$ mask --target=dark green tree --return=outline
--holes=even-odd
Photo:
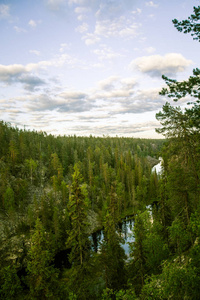
[[[3,201],[4,207],[6,210],[12,212],[10,211],[14,211],[15,205],[15,197],[13,189],[9,186],[8,186],[3,196]]]
[[[11,265],[6,266],[0,270],[0,295],[1,299],[9,300],[14,299],[22,299],[22,288],[19,277],[17,275],[17,271],[15,266],[11,264]]]
[[[159,195],[158,199],[159,207],[156,222],[160,220],[163,227],[163,235],[164,241],[168,243],[170,256],[162,264],[162,270],[160,274],[149,274],[143,286],[141,297],[143,299],[198,299],[199,289],[199,266],[200,256],[198,239],[199,233],[197,229],[200,220],[194,212],[199,211],[200,189],[200,69],[196,68],[188,79],[180,82],[163,76],[167,87],[162,89],[160,95],[166,95],[175,102],[187,96],[191,99],[186,108],[182,109],[181,107],[172,105],[168,102],[164,105],[162,111],[155,116],[160,122],[162,127],[156,130],[167,138],[167,142],[162,152],[164,169],[159,186]],[[188,19],[183,21],[173,20],[174,25],[180,32],[187,33],[191,33],[194,39],[200,41],[200,6],[194,8],[194,13]],[[148,262],[148,251],[145,257]],[[148,233],[145,239],[147,242]]]
[[[52,244],[50,241],[48,234],[45,230],[40,220],[37,219],[34,231],[31,240],[31,246],[28,255],[27,271],[28,271],[27,281],[30,288],[31,299],[55,299],[58,295],[58,290],[57,283],[58,273],[55,268],[51,265],[53,258],[54,252],[53,254]]]
[[[112,290],[117,291],[125,287],[126,283],[126,278],[125,261],[126,257],[125,252],[121,245],[124,241],[119,230],[118,225],[119,220],[118,218],[117,195],[115,191],[113,186],[111,186],[110,199],[105,218],[104,225],[104,238],[101,244],[100,251],[100,260],[102,264],[104,272],[105,287]]]
[[[172,21],[177,30],[184,33],[190,33],[193,37],[194,40],[199,40],[200,38],[200,25],[199,21],[200,17],[200,6],[196,7],[193,7],[193,9],[194,13],[189,16],[187,20],[177,21],[179,20],[175,19]]]
[[[71,248],[71,253],[70,258],[71,262],[76,262],[81,265],[83,264],[84,260],[85,252],[88,247],[89,239],[88,241],[87,226],[88,228],[87,219],[87,203],[83,192],[81,186],[82,180],[82,176],[79,170],[78,164],[76,164],[74,168],[74,172],[71,186],[69,187],[70,193],[68,205],[69,216],[71,221],[71,228],[68,233],[67,247]]]
[[[171,98],[176,102],[182,98],[188,96],[192,99],[188,103],[188,107],[184,109],[171,105],[167,102],[163,107],[162,111],[157,114],[156,117],[161,123],[162,127],[156,130],[161,133],[168,139],[168,143],[165,149],[168,155],[163,154],[165,157],[165,171],[167,178],[167,183],[166,187],[168,192],[169,201],[168,202],[174,214],[173,218],[185,214],[185,224],[189,224],[190,216],[192,212],[196,209],[199,201],[200,177],[200,107],[200,70],[197,68],[193,70],[193,75],[186,80],[179,82],[173,79],[170,79],[165,76],[162,77],[165,80],[167,87],[162,89],[160,95],[166,95]],[[195,35],[197,40],[200,41],[199,29],[200,11],[200,6],[194,8],[194,15],[191,15],[187,20],[179,22],[176,19],[172,21],[177,29],[186,33],[190,32]]]

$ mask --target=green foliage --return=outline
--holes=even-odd
[[[117,215],[117,206],[116,195],[112,187],[110,195],[110,199],[104,222],[104,238],[101,243],[100,250],[100,260],[102,264],[104,272],[104,279],[106,288],[117,291],[125,286],[126,282],[126,277],[125,262],[126,256],[124,250],[120,244],[124,242],[116,225],[118,220]]]
[[[163,126],[155,131],[164,134],[167,139],[167,141],[161,153],[164,169],[160,180],[158,184],[158,201],[157,210],[153,212],[154,221],[152,227],[141,240],[141,244],[143,247],[143,265],[147,266],[150,261],[150,272],[146,268],[145,273],[146,278],[142,286],[141,295],[141,299],[199,299],[199,293],[200,256],[199,245],[199,217],[200,163],[200,76],[200,71],[197,67],[188,79],[180,82],[163,76],[167,87],[162,89],[160,95],[166,95],[171,98],[176,102],[184,97],[189,96],[191,100],[186,108],[176,107],[168,102],[163,106],[162,111],[155,116]],[[200,7],[194,7],[194,14],[184,21],[173,20],[174,25],[180,32],[191,33],[194,38],[200,41],[199,29],[200,11]],[[151,251],[151,246],[154,240],[158,245],[162,245],[167,251],[161,252],[159,268],[154,269],[154,257],[150,255]],[[160,251],[158,246],[156,254],[156,259],[159,255]],[[154,225],[159,223],[163,225],[160,228]],[[162,240],[156,242],[156,237]],[[137,245],[137,235],[136,237],[136,247]]]
[[[150,184],[151,165],[147,159],[146,155],[157,156],[164,140],[152,140],[125,138],[96,137],[78,137],[74,136],[56,137],[40,132],[21,130],[12,127],[4,122],[0,122],[0,215],[2,220],[0,227],[2,274],[4,273],[3,267],[8,266],[19,272],[28,271],[22,277],[24,291],[20,290],[23,298],[32,299],[94,299],[94,294],[97,299],[101,299],[102,293],[106,285],[113,289],[114,297],[125,299],[134,289],[126,290],[128,274],[126,268],[126,257],[121,246],[123,240],[120,234],[118,223],[123,217],[130,213],[137,212],[138,208],[145,207],[143,194],[147,201]],[[89,235],[95,230],[105,226],[105,239],[102,245],[102,252],[96,253],[92,252]],[[67,263],[67,255],[57,264],[57,259],[61,253],[66,252],[66,245],[72,250],[70,256],[72,264]],[[15,299],[18,299],[18,288],[13,285]],[[4,294],[9,293],[8,282],[2,287],[7,290]],[[17,283],[18,279],[13,271],[12,279]],[[55,269],[53,263],[61,270]]]
[[[166,95],[175,102],[187,96],[191,99],[185,109],[167,102],[156,116],[162,125],[157,131],[165,136],[167,140],[162,150],[163,140],[152,140],[125,138],[61,136],[57,137],[40,132],[20,130],[0,121],[0,216],[2,221],[0,225],[0,237],[1,243],[0,252],[2,266],[0,270],[0,291],[3,299],[81,299],[199,299],[200,288],[200,192],[200,71],[197,67],[188,79],[180,82],[163,76],[166,86],[159,94]],[[130,256],[128,260],[122,247],[123,240],[118,222],[129,213],[136,214],[133,235],[135,240],[130,245]],[[194,8],[194,13],[185,21],[173,20],[174,26],[180,31],[193,34],[194,39],[200,40],[199,30],[200,6]],[[104,237],[97,253],[92,252],[89,236],[95,229],[104,227]],[[148,156],[163,157],[163,170],[161,176],[151,172],[152,165]],[[66,251],[66,246],[71,252],[69,256],[71,264],[66,268],[67,257],[62,258],[60,272],[53,266],[57,256]],[[17,274],[24,269],[28,270],[24,280],[28,289],[23,291]],[[150,204],[152,209],[148,210]]]
[[[71,222],[71,228],[68,232],[67,247],[71,248],[70,261],[73,262],[78,261],[82,265],[83,263],[85,250],[88,246],[89,241],[88,241],[86,229],[87,229],[87,218],[86,220],[87,212],[87,203],[85,197],[85,191],[83,192],[81,187],[82,177],[80,173],[77,163],[74,168],[73,180],[70,189],[70,195],[68,205],[69,215]]]
[[[126,290],[119,290],[118,292],[111,290],[113,289],[105,288],[107,289],[103,290],[102,298],[100,299],[105,300],[110,300],[114,299],[119,300],[134,300],[138,299],[135,294],[134,290],[130,289]]]
[[[115,294],[112,289],[106,288],[103,292],[102,296],[102,300],[112,300],[113,299],[113,295]]]
[[[25,162],[25,166],[26,164],[28,168],[30,173],[31,185],[33,182],[33,176],[37,167],[37,162],[35,161],[31,158],[32,159],[26,159]]]
[[[171,246],[175,247],[175,250],[178,255],[179,255],[181,261],[181,255],[190,245],[190,236],[188,231],[184,224],[181,220],[177,218],[173,221],[171,226],[169,228],[169,239]]]
[[[145,282],[146,275],[160,274],[162,262],[168,257],[169,253],[168,247],[166,242],[163,236],[163,227],[158,221],[154,220],[148,211],[144,211],[146,212],[140,213],[136,216],[135,221],[133,232],[135,240],[130,244],[130,253],[131,257],[130,264],[129,268],[130,268],[131,281],[134,287],[137,294],[139,294]]]
[[[20,299],[20,297],[19,297],[22,293],[22,287],[19,279],[17,275],[17,272],[15,266],[11,265],[7,265],[9,266],[6,266],[0,270],[0,293],[1,299],[9,300],[14,299]]]
[[[27,266],[28,274],[28,284],[30,288],[30,294],[33,299],[38,299],[36,298],[45,299],[54,299],[57,294],[57,282],[58,272],[49,264],[52,262],[53,256],[51,244],[48,236],[44,229],[43,225],[39,219],[37,219],[35,227],[34,232],[31,239],[31,245],[30,249],[28,253],[28,262]]]
[[[195,13],[190,16],[189,16],[187,20],[179,21],[176,19],[175,19],[172,21],[175,27],[179,31],[185,33],[190,33],[194,40],[200,40],[200,26],[199,22],[200,16],[200,6],[196,7],[193,7],[194,12]]]
[[[149,279],[147,279],[142,291],[142,299],[175,299],[179,300],[184,299],[198,299],[199,295],[199,279],[193,267],[186,257],[183,257],[182,263],[178,260],[171,261],[167,261],[164,263],[161,275],[153,276]]]
[[[5,192],[3,196],[3,200],[5,209],[8,211],[13,211],[15,206],[14,192],[12,188],[10,187],[8,187]]]
[[[95,295],[92,293],[93,287],[93,283],[95,286],[95,270],[91,269],[90,264],[87,264],[83,263],[82,265],[74,266],[73,265],[71,269],[65,271],[64,276],[64,280],[65,284],[66,292],[69,298],[72,297],[72,299],[77,299],[84,300],[91,299]]]

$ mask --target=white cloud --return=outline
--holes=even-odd
[[[162,105],[164,104],[166,100],[165,97],[161,97],[159,94],[160,88],[151,88],[153,89],[143,90],[135,90],[134,93],[130,94],[130,97],[125,98],[121,104],[122,104],[118,111],[118,113],[123,114],[127,113],[132,114],[139,114],[147,112],[155,111],[159,109],[161,109]]]
[[[85,5],[89,3],[91,1],[87,0],[68,0],[69,5],[76,4],[81,5]]]
[[[159,77],[163,74],[168,75],[175,74],[178,72],[182,72],[186,70],[186,68],[192,64],[192,61],[187,59],[183,57],[183,55],[176,53],[169,53],[164,56],[158,55],[140,57],[132,61],[129,67],[133,69],[137,68],[140,72],[148,74],[151,76]]]
[[[105,101],[106,101],[108,108],[110,111],[111,113],[114,108],[114,105],[119,105],[122,98],[124,101],[124,99],[132,96],[133,92],[133,91],[123,88],[118,88],[120,89],[114,89],[110,91],[103,91],[105,92],[99,91],[101,92],[96,93],[95,98],[97,99],[101,99]],[[109,103],[112,102],[112,108],[110,107],[111,103]],[[110,102],[108,100],[110,99]],[[118,109],[117,111],[119,112]]]
[[[73,132],[80,132],[81,135],[88,135],[88,133],[95,135],[101,136],[105,135],[106,136],[123,136],[121,137],[127,136],[132,137],[137,135],[137,136],[141,138],[143,133],[144,133],[144,138],[146,133],[151,131],[154,132],[155,128],[159,126],[158,122],[151,122],[153,121],[145,122],[139,122],[135,123],[135,121],[129,122],[120,121],[114,117],[109,116],[109,120],[108,118],[104,118],[104,122],[95,122],[98,120],[94,120],[95,125],[91,127],[91,122],[89,122],[85,125],[82,121],[84,121],[81,119],[82,124],[81,126],[76,124],[70,126],[70,130]]]
[[[66,91],[59,94],[59,97],[66,99],[70,99],[73,103],[74,100],[81,99],[86,97],[86,94],[81,92],[75,91],[73,91],[69,90],[71,91]]]
[[[98,82],[98,85],[101,90],[109,90],[113,89],[114,86],[119,79],[119,76],[111,76],[107,78]]]
[[[93,99],[100,99],[106,102],[106,103],[109,107],[109,111],[113,109],[113,106],[111,109],[109,101],[112,101],[114,104],[118,106],[121,102],[121,101],[125,101],[126,98],[131,98],[134,93],[134,89],[137,83],[135,79],[136,78],[124,78],[122,79],[118,76],[111,76],[107,78],[98,82],[98,88],[94,90],[91,94],[90,98]],[[118,112],[118,107],[117,110]]]
[[[124,0],[104,1],[100,0],[98,1],[94,1],[94,3],[98,3],[96,14],[95,14],[98,19],[99,20],[103,20],[107,19],[110,20],[114,18],[118,19],[120,16],[124,15],[125,12],[130,12],[136,9],[137,13],[140,13],[140,9],[138,10],[136,6],[137,1]]]
[[[80,21],[82,21],[86,19],[87,17],[87,13],[91,11],[91,9],[92,8],[88,7],[79,6],[74,9],[76,10],[74,10],[77,15],[78,13],[77,19]]]
[[[157,50],[153,47],[148,47],[144,49],[146,52],[150,54],[155,52]]]
[[[76,14],[83,14],[87,12],[88,12],[88,8],[80,6],[77,6],[74,11]]]
[[[61,67],[65,65],[67,65],[73,68],[75,66],[79,66],[81,65],[81,61],[80,61],[74,57],[66,53],[62,53],[49,60],[45,61],[40,61],[36,63],[30,63],[25,66],[25,69],[29,72],[41,69],[47,69],[47,67],[54,67],[56,68]],[[61,46],[60,50],[64,50],[59,52],[64,52],[66,48],[65,48]]]
[[[104,64],[100,63],[95,63],[90,65],[92,66],[90,67],[94,68],[98,68],[99,69],[104,67]]]
[[[136,10],[132,11],[132,14],[138,14],[138,15],[142,13],[142,9],[138,8]]]
[[[155,14],[151,14],[147,16],[151,19],[154,19],[155,18]]]
[[[118,57],[122,57],[123,55],[119,53],[115,52],[109,47],[108,47],[105,45],[101,45],[101,48],[93,50],[92,52],[98,56],[99,60],[103,61],[106,60],[110,60],[114,59]]]
[[[152,1],[147,2],[146,3],[145,2],[146,6],[157,8],[155,7],[158,7],[158,4],[156,4]]]
[[[45,70],[49,67],[59,68],[65,66],[63,65],[68,65],[69,68],[74,68],[75,66],[79,68],[81,68],[85,67],[84,62],[79,60],[74,57],[71,56],[66,53],[62,53],[62,54],[56,56],[52,59],[48,61],[40,61],[36,63],[30,63],[26,65],[19,64],[5,65],[0,65],[0,81],[6,84],[6,85],[11,84],[20,83],[25,84],[24,87],[30,89],[31,89],[31,83],[34,87],[43,85],[45,83],[43,79],[40,78],[38,74],[41,70]],[[35,54],[37,55],[40,53],[36,51],[38,50],[30,50],[30,52]]]
[[[107,38],[112,37],[119,37],[119,36],[123,38],[129,37],[132,38],[138,35],[138,29],[140,26],[140,24],[136,23],[129,19],[125,19],[127,18],[125,16],[121,16],[119,19],[109,20],[97,21],[95,28],[95,34],[99,36],[102,36]]]
[[[37,26],[37,22],[31,19],[28,24],[33,28],[35,28]]]
[[[0,65],[0,81],[4,82],[6,84],[19,83],[23,84],[25,89],[28,90],[34,90],[35,88],[45,84],[45,81],[40,78],[37,76],[30,73],[29,73],[28,69],[29,68],[22,65],[16,64],[12,65],[7,65],[9,66]]]
[[[40,51],[36,50],[30,50],[29,52],[36,55],[37,56],[41,55],[40,54]]]
[[[14,26],[14,30],[18,33],[26,33],[27,31],[23,28],[17,27],[19,26]]]
[[[122,85],[127,89],[133,89],[133,87],[135,87],[137,83],[136,79],[131,77],[132,78],[123,78],[121,81]]]
[[[90,11],[90,8],[84,7],[76,7],[74,11],[76,12],[74,13],[80,14],[84,14]]]
[[[62,43],[61,43],[59,51],[62,53],[65,52],[65,51],[70,49],[71,45],[72,44]]]
[[[40,65],[34,64],[29,64],[25,66],[20,64],[14,64],[12,65],[0,65],[0,81],[1,81],[7,84],[16,83],[20,82],[21,83],[25,83],[30,85],[31,83],[32,82],[34,86],[38,84],[40,85],[43,81],[38,77],[33,75],[32,71],[34,71]]]
[[[76,4],[82,5],[85,4],[86,1],[84,0],[68,0],[69,5]]]
[[[83,24],[77,27],[76,30],[77,31],[81,33],[88,31],[89,25],[87,23],[83,23]]]
[[[46,84],[46,82],[37,76],[32,75],[28,74],[24,74],[15,79],[20,83],[24,84],[24,89],[29,91],[33,91],[39,87]]]
[[[79,21],[83,21],[88,17],[86,15],[82,14],[80,16],[79,14],[77,18],[78,20]]]
[[[85,41],[85,44],[89,46],[89,45],[93,45],[99,42],[100,42],[101,39],[96,35],[92,33],[87,33],[86,35],[81,38]]]
[[[25,105],[25,106],[28,110],[32,112],[33,111],[50,111],[54,109],[56,109],[57,105],[58,105],[57,101],[54,100],[49,96],[45,94],[41,94],[39,95],[32,95],[28,97],[27,96],[27,101]]]
[[[94,32],[85,34],[82,38],[85,41],[86,45],[92,45],[96,43],[100,42],[101,38],[118,38],[120,37],[124,39],[131,39],[139,35],[139,31],[138,31],[141,24],[135,22],[134,23],[132,19],[128,19],[124,17],[126,16],[122,16],[118,19],[110,20],[109,19],[98,21],[96,23]]]
[[[46,94],[34,95],[29,97],[29,101],[25,103],[29,111],[52,111],[62,113],[68,112],[73,113],[88,111],[93,107],[92,103],[85,97],[88,96],[84,93],[75,91],[66,91],[64,92],[59,94],[52,97]]]
[[[46,3],[48,8],[53,11],[57,11],[61,9],[61,8],[66,2],[66,0],[47,0]]]
[[[0,7],[0,19],[5,19],[10,17],[10,6],[9,5],[1,4]]]
[[[26,68],[22,65],[18,64],[12,64],[14,65],[3,66],[5,65],[0,65],[0,80],[3,81],[9,81],[13,76],[17,76],[27,72]]]

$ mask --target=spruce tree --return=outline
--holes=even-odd
[[[53,252],[49,238],[49,237],[43,226],[41,222],[38,217],[35,227],[31,240],[31,245],[30,249],[28,253],[28,260],[27,269],[28,273],[27,280],[30,290],[31,299],[55,299],[57,295],[58,290],[57,289],[57,281],[58,273],[51,264],[53,259]]]
[[[74,168],[74,172],[71,186],[70,187],[70,193],[68,205],[69,216],[71,221],[71,228],[68,232],[67,247],[71,249],[71,253],[70,258],[71,262],[75,262],[81,265],[83,264],[85,251],[88,246],[87,226],[87,205],[86,201],[85,196],[81,188],[82,176],[77,163]]]

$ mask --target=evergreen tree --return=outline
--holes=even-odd
[[[30,173],[31,185],[33,182],[33,176],[35,171],[37,167],[37,162],[35,161],[31,158],[32,159],[26,159],[25,163],[26,163],[29,169]]]
[[[28,265],[27,263],[28,278],[27,279],[30,290],[31,299],[55,299],[58,294],[57,281],[58,273],[51,264],[53,257],[53,250],[50,243],[48,235],[39,219],[37,219],[34,231],[31,240],[31,245],[30,249],[28,253]]]
[[[14,211],[15,205],[15,197],[13,189],[9,186],[9,188],[8,186],[3,196],[3,201],[4,207],[6,210],[12,212],[10,211]]]
[[[17,271],[14,265],[10,265],[6,266],[0,270],[0,295],[1,299],[10,300],[18,299],[22,299],[22,286],[21,286],[19,277],[17,275]]]
[[[87,234],[87,205],[86,201],[85,196],[81,188],[82,176],[79,170],[78,164],[75,164],[74,171],[72,183],[70,187],[70,193],[68,205],[69,216],[71,221],[71,228],[68,232],[67,247],[71,248],[71,253],[70,258],[71,262],[76,262],[81,265],[83,264],[85,252],[88,247],[88,242],[89,242]]]
[[[119,229],[117,225],[118,219],[117,214],[118,214],[116,193],[114,191],[113,185],[110,194],[110,201],[105,218],[104,227],[104,239],[101,244],[100,251],[101,252],[100,257],[104,271],[105,287],[112,290],[117,291],[125,287],[126,281],[125,261],[126,257],[125,252],[121,245],[123,243],[123,239],[120,234]]]
[[[176,102],[188,95],[191,99],[189,105],[184,109],[171,105],[167,102],[156,116],[163,126],[156,131],[163,134],[167,139],[167,143],[162,152],[164,164],[164,170],[159,187],[159,209],[157,217],[160,215],[160,219],[163,226],[163,237],[168,241],[170,256],[162,264],[162,270],[160,274],[156,274],[148,278],[143,286],[141,297],[143,299],[199,299],[199,269],[200,263],[199,241],[199,216],[197,217],[199,211],[200,189],[200,71],[197,67],[188,79],[181,82],[162,76],[168,86],[161,91],[160,95],[166,95],[171,98]],[[199,28],[200,30],[200,6],[194,8],[194,13],[186,20],[181,21],[173,20],[174,25],[180,32],[191,33],[195,40],[200,41]]]
[[[171,222],[179,218],[180,222],[184,222],[185,227],[189,225],[191,213],[197,209],[200,198],[199,190],[200,188],[200,105],[200,70],[196,68],[193,71],[193,76],[191,76],[186,80],[180,82],[163,76],[163,78],[167,84],[167,88],[163,88],[160,94],[162,95],[166,95],[171,98],[176,102],[181,99],[189,95],[191,99],[187,108],[183,109],[171,105],[167,102],[163,107],[162,111],[156,115],[157,119],[161,122],[162,127],[156,131],[163,134],[168,138],[168,143],[163,152],[163,157],[165,166],[165,189],[167,196],[165,206],[169,206],[171,213]],[[199,30],[200,10],[200,6],[194,8],[194,15],[192,15],[186,20],[180,22],[175,19],[173,22],[176,28],[180,31],[187,33],[191,32],[199,42],[200,41]]]

